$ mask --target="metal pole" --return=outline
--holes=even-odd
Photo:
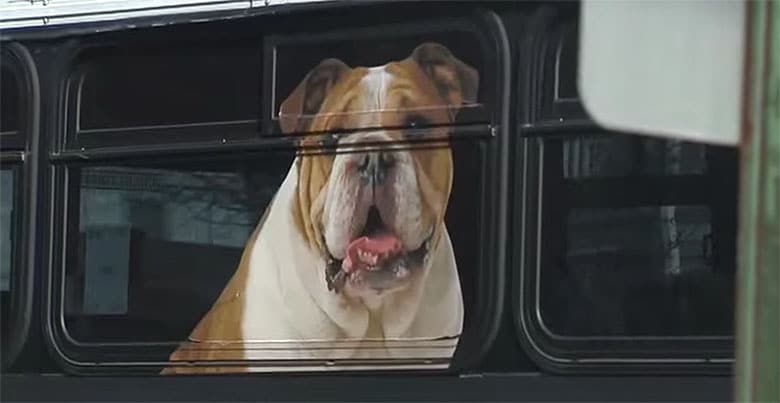
[[[735,400],[741,402],[780,402],[780,296],[780,3],[774,0],[747,0],[747,24],[741,155],[740,218],[737,292]]]

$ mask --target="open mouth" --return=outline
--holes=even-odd
[[[369,210],[365,226],[361,233],[348,244],[343,261],[331,257],[327,270],[328,289],[339,293],[347,281],[357,284],[362,284],[379,291],[391,288],[410,277],[413,271],[422,266],[424,258],[429,249],[430,237],[415,250],[411,251],[405,251],[401,239],[384,224],[376,207],[372,206]]]

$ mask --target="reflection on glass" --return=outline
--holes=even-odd
[[[636,336],[728,336],[732,334],[734,258],[713,239],[728,239],[735,231],[734,226],[723,225],[724,217],[716,215],[714,208],[736,192],[727,183],[720,184],[718,191],[710,191],[713,181],[709,180],[708,148],[703,145],[625,136],[605,136],[550,142],[550,158],[560,158],[560,168],[545,176],[542,261],[539,277],[539,313],[546,330],[553,335],[573,337]],[[620,188],[637,182],[649,184],[638,195]],[[690,180],[683,190],[676,178],[684,175]],[[685,202],[674,201],[684,191]]]
[[[246,241],[283,178],[281,168],[289,168],[289,160],[279,164],[269,160],[264,162],[262,171],[245,164],[225,164],[208,168],[197,166],[168,169],[128,167],[92,167],[73,172],[80,180],[79,220],[78,233],[71,232],[66,279],[65,304],[66,326],[73,337],[82,341],[178,341],[184,338],[194,323],[211,305],[235,268]]]
[[[563,140],[563,170],[565,178],[645,176],[670,174],[674,175],[693,174],[701,174],[707,169],[705,156],[706,146],[676,141],[662,141],[645,138],[634,138],[627,136],[587,137]]]
[[[81,217],[80,228],[84,233],[99,227],[129,227],[147,237],[185,243],[242,247],[252,228],[248,210],[248,196],[245,192],[243,179],[235,173],[211,172],[191,172],[137,168],[108,168],[98,167],[82,171]]]
[[[706,206],[654,206],[617,209],[574,209],[567,218],[565,267],[563,279],[556,285],[545,284],[545,289],[556,295],[557,305],[543,305],[543,315],[552,331],[558,334],[576,336],[669,335],[726,335],[730,332],[728,319],[732,280],[731,276],[715,273],[710,256],[710,213]]]

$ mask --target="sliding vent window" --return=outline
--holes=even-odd
[[[733,333],[736,211],[736,151],[697,144],[624,135],[603,135],[544,141],[541,213],[541,263],[536,275],[538,316],[545,336],[556,342],[650,337],[689,338],[711,337],[728,339]]]
[[[280,120],[263,113],[261,126],[272,128],[247,151],[156,159],[77,161],[67,167],[68,224],[63,265],[59,266],[63,295],[50,320],[56,329],[55,341],[72,362],[110,367],[141,366],[159,374],[264,371],[443,369],[449,367],[457,348],[466,358],[480,350],[479,335],[493,323],[497,240],[494,236],[498,206],[498,146],[486,105],[497,105],[495,66],[499,57],[487,51],[487,38],[469,24],[431,30],[423,23],[403,27],[380,27],[361,33],[344,30],[268,38],[264,68],[200,50],[185,59],[190,67],[220,62],[250,76],[247,65],[255,66],[254,76],[269,79],[263,103],[283,112]],[[140,124],[197,126],[187,118],[241,119],[254,113],[250,100],[217,99],[210,93],[163,96],[185,79],[161,73],[176,69],[176,57],[155,53],[154,73],[167,78],[138,90],[120,80],[131,73],[151,77],[149,65],[127,71],[123,55],[97,76],[87,70],[81,92],[111,99],[81,110],[81,129],[110,131],[110,136],[133,138]],[[226,94],[250,94],[258,84],[214,74],[197,74],[198,87],[213,92],[230,79]],[[148,93],[184,104],[155,100],[132,111],[114,104],[110,89],[119,87],[139,104]],[[164,107],[174,108],[169,115],[158,110]],[[106,127],[121,121],[116,131]]]
[[[355,33],[348,38],[333,39],[327,36],[285,37],[272,40],[267,49],[276,62],[271,108],[272,118],[283,134],[321,135],[321,143],[335,142],[344,132],[382,130],[382,134],[364,136],[360,142],[365,144],[386,141],[433,141],[483,130],[489,118],[479,96],[485,77],[480,77],[486,58],[484,46],[473,32],[456,29],[446,33],[404,34],[402,28],[396,38],[389,40],[376,38],[376,33]],[[431,130],[442,126],[461,126],[456,132]]]
[[[533,84],[535,88],[534,93],[539,107],[533,108],[532,122],[537,125],[563,125],[578,121],[582,123],[589,119],[580,101],[577,87],[578,85],[577,64],[579,48],[578,27],[576,23],[569,23],[560,25],[556,24],[538,40],[539,64],[532,67],[539,69],[536,73],[537,78]]]
[[[259,40],[216,43],[206,40],[196,43],[181,43],[169,46],[151,44],[92,49],[80,55],[76,72],[70,81],[69,100],[73,111],[70,117],[70,131],[67,143],[70,148],[86,148],[200,141],[222,143],[256,136],[258,128],[257,118],[260,108],[261,45]]]

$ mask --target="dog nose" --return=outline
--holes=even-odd
[[[372,181],[376,185],[382,184],[387,176],[387,172],[393,167],[395,160],[392,154],[387,152],[372,152],[361,155],[358,164],[358,170],[364,182]]]

